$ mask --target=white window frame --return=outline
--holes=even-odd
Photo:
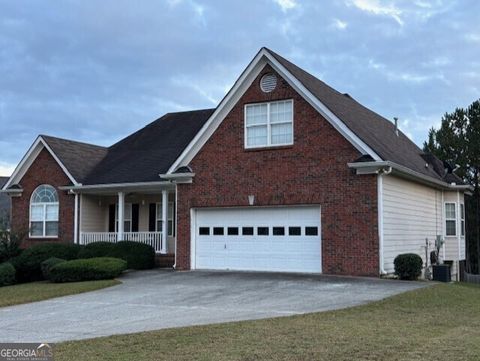
[[[288,146],[294,144],[294,104],[293,99],[286,99],[284,100],[280,100],[268,102],[246,104],[244,107],[244,145],[245,149],[265,148],[274,147]],[[270,108],[271,104],[277,103],[281,103],[285,103],[289,102],[292,106],[292,118],[291,122],[289,121],[273,123],[274,125],[287,124],[291,123],[292,133],[292,137],[291,142],[285,143],[280,143],[272,144],[271,141],[272,134],[271,133],[271,128],[272,124],[270,120]],[[247,125],[247,107],[262,105],[267,104],[267,144],[257,145],[248,145],[247,129],[252,127],[259,126],[264,126],[263,124]]]
[[[40,187],[44,186],[48,186],[53,188],[56,193],[58,201],[58,191],[53,186],[46,184],[42,184],[37,187],[32,193],[30,198],[29,209],[29,238],[36,239],[36,238],[41,239],[43,238],[48,239],[54,239],[59,237],[59,201],[55,202],[37,202],[33,203],[33,197],[36,192]],[[36,221],[32,221],[32,206],[43,206],[43,219]],[[46,235],[46,226],[47,222],[57,222],[57,235]],[[38,223],[42,222],[42,226],[43,230],[42,235],[32,235],[31,230],[31,226],[32,222]],[[57,206],[57,215],[56,220],[47,220],[47,206]]]
[[[168,201],[167,212],[167,236],[173,237],[175,233],[174,210],[174,202],[172,201]],[[162,228],[161,226],[159,230],[158,224],[163,221],[161,213],[158,210],[162,211],[162,202],[157,202],[156,205],[156,217],[155,226],[156,232],[162,232]],[[170,230],[169,231],[168,223],[172,221],[172,226]],[[170,212],[170,205],[172,208],[171,207],[172,212]]]
[[[457,204],[454,202],[446,202],[445,205],[444,209],[445,223],[445,236],[448,237],[456,237],[457,235]],[[455,223],[455,233],[453,234],[447,234],[447,222],[451,221],[449,222],[454,221]],[[448,218],[447,215],[447,205],[453,205],[454,207],[455,217],[453,218]]]
[[[124,232],[128,233],[132,232],[132,220],[133,216],[132,211],[132,203],[125,203],[124,206]],[[118,230],[118,223],[119,225],[118,212],[119,204],[117,203],[116,202],[115,213],[115,231],[117,234]],[[130,216],[128,219],[126,216],[127,212],[125,211],[128,207],[130,210]],[[125,226],[125,222],[129,222],[130,226],[128,230]]]
[[[465,207],[463,203],[461,203],[460,206],[460,233],[461,237],[465,237]]]

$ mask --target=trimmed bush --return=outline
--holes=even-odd
[[[145,269],[152,269],[155,265],[155,251],[153,247],[149,245],[131,241],[122,241],[117,243],[114,252],[111,256],[123,259],[127,262],[127,267],[130,269],[140,270]]]
[[[80,259],[62,262],[50,268],[49,277],[50,280],[57,283],[93,280],[112,279],[119,276],[127,267],[127,262],[120,259],[108,257],[101,257],[97,258]]]
[[[41,265],[42,274],[45,279],[49,279],[50,270],[53,266],[66,261],[63,259],[58,258],[54,257],[52,257],[42,262]]]
[[[103,242],[97,242],[86,245],[79,254],[79,258],[108,257],[120,258],[126,261],[128,269],[137,269],[135,270],[149,269],[153,268],[155,264],[155,249],[149,245],[131,241],[121,241],[117,243]]]
[[[14,284],[15,282],[15,275],[16,271],[14,267],[11,263],[7,262],[5,262],[0,264],[0,287]]]
[[[405,280],[416,280],[421,274],[423,263],[422,259],[419,255],[411,253],[401,254],[397,256],[394,260],[394,265],[395,273],[400,279]]]
[[[16,269],[17,282],[25,282],[34,281],[43,279],[41,268],[41,263],[52,257],[68,260],[76,259],[82,247],[81,245],[62,243],[40,243],[32,246],[26,249],[17,257],[10,260]]]
[[[87,245],[83,247],[79,253],[78,258],[82,259],[87,258],[109,257],[113,255],[115,251],[116,245],[115,243],[107,242],[94,242]]]

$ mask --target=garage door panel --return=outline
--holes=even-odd
[[[196,211],[195,229],[195,267],[203,269],[221,269],[273,271],[310,272],[321,272],[321,242],[320,219],[320,207],[316,206],[301,207],[247,208],[213,209],[202,209]],[[213,235],[214,227],[222,227],[224,235]],[[199,228],[208,229],[208,235],[200,235]],[[306,235],[308,227],[312,227],[309,232],[314,235]]]

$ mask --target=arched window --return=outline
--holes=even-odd
[[[31,197],[30,206],[30,237],[58,237],[59,204],[57,191],[51,185],[41,185],[36,188]]]

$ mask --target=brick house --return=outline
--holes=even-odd
[[[28,244],[49,241],[87,243],[98,241],[130,240],[152,244],[159,256],[171,261],[176,269],[220,269],[299,272],[377,276],[393,272],[393,259],[400,253],[418,253],[425,261],[426,245],[432,250],[437,237],[445,240],[440,256],[453,264],[454,275],[465,255],[464,194],[470,190],[453,172],[449,165],[422,151],[392,123],[355,101],[350,95],[340,93],[269,49],[261,48],[216,109],[169,113],[110,147],[103,147],[41,135],[30,148],[2,190],[12,196],[12,229],[29,229]]]

